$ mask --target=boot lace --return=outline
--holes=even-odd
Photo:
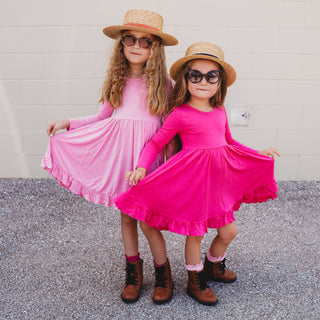
[[[219,272],[220,270],[223,275],[225,273],[226,265],[225,263],[226,261],[225,257],[219,264],[218,266]]]
[[[167,275],[165,273],[166,270],[165,266],[155,267],[155,276],[156,280],[155,283],[155,287],[161,287],[166,288],[167,286]]]
[[[206,274],[203,271],[195,273],[197,284],[200,290],[202,291],[206,289],[207,288],[208,288],[206,276]]]
[[[125,279],[126,286],[131,285],[137,285],[138,283],[138,277],[136,265],[131,264],[127,262],[126,269],[125,267],[126,275],[126,281]]]

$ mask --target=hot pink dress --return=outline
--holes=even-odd
[[[115,207],[113,200],[118,194],[127,190],[129,186],[125,178],[126,171],[134,169],[138,161],[141,152],[146,144],[161,127],[161,116],[150,115],[147,105],[146,90],[142,79],[128,79],[123,96],[123,104],[115,111],[108,103],[104,103],[97,114],[89,117],[74,119],[70,119],[70,126],[69,131],[58,134],[50,139],[49,146],[41,164],[59,183],[75,193],[94,203]],[[163,163],[163,157],[159,154],[150,165],[150,172]]]
[[[185,104],[174,109],[158,132],[145,148],[136,166],[148,169],[154,158],[171,139],[175,134],[179,134],[183,146],[182,150],[173,156],[161,166],[126,192],[115,198],[115,202],[119,209],[125,213],[159,230],[167,230],[183,235],[200,236],[205,234],[209,228],[220,228],[235,220],[233,212],[238,209],[243,202],[250,203],[266,201],[277,197],[277,185],[274,179],[274,160],[238,143],[232,138],[224,108],[215,108],[210,112],[203,112]]]

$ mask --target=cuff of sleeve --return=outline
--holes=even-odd
[[[149,167],[142,162],[138,162],[135,168],[136,169],[140,167],[144,168],[145,170],[146,168],[146,173],[149,169]]]
[[[75,129],[74,128],[74,123],[73,119],[69,119],[69,124],[70,122],[69,128],[68,126],[67,131]]]

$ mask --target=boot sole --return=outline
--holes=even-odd
[[[198,302],[203,305],[209,306],[213,306],[217,304],[218,302],[218,300],[213,302],[208,302],[202,301],[197,298],[192,294],[188,291],[187,290],[187,294],[192,298]]]
[[[233,280],[227,280],[213,279],[207,278],[207,281],[212,281],[222,283],[232,283],[236,281],[238,279],[236,278]]]
[[[138,301],[140,297],[141,289],[140,289],[138,293],[138,294],[137,298],[133,299],[126,299],[121,296],[121,300],[125,303],[127,304],[131,304],[136,302]]]
[[[166,304],[167,303],[171,301],[172,299],[172,294],[168,299],[162,300],[154,300],[153,298],[153,302],[158,305]]]
[[[139,300],[140,296],[136,297],[138,298],[132,300],[130,299],[125,299],[121,297],[121,299],[124,303],[129,304],[135,303],[135,302]]]
[[[137,302],[138,301],[140,297],[138,297],[138,298],[133,300],[125,299],[121,297],[121,299],[124,303],[128,304]]]

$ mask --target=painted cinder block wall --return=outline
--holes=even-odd
[[[80,1],[72,0],[35,0],[31,1],[13,0],[0,0],[0,177],[47,178],[47,173],[39,166],[49,140],[45,131],[49,121],[71,117],[84,116],[98,112],[102,84],[113,42],[102,34],[102,27],[122,23],[126,9],[137,8],[151,9],[163,15],[165,22],[165,31],[174,35],[181,41],[178,46],[166,48],[168,70],[175,60],[183,55],[190,44],[199,41],[207,41],[217,43],[224,49],[226,58],[235,68],[238,74],[237,82],[229,89],[226,104],[227,110],[244,104],[250,114],[248,126],[230,126],[235,139],[258,150],[272,145],[280,150],[282,156],[276,162],[276,180],[320,180],[320,23],[320,1],[271,0],[185,1],[125,1],[112,2],[105,0]]]

